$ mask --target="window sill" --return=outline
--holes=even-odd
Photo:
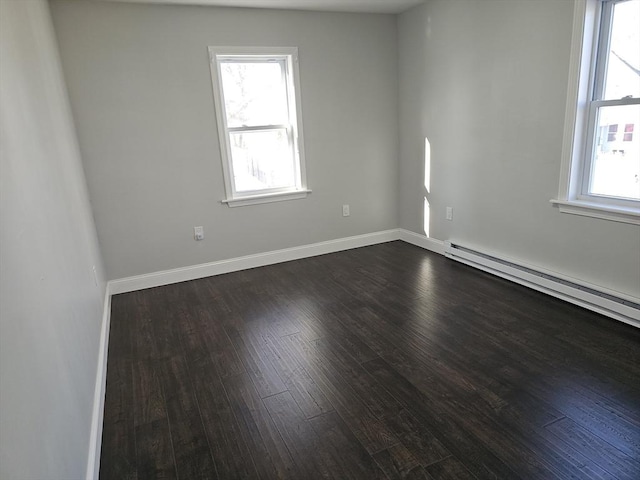
[[[238,197],[230,199],[225,199],[220,202],[226,204],[230,207],[244,206],[283,201],[305,198],[313,191],[306,189],[292,191],[282,192],[248,196]]]
[[[552,199],[551,203],[558,206],[560,212],[565,213],[584,216],[625,223],[640,225],[640,209],[625,207],[615,206],[589,202],[573,200],[560,200]]]

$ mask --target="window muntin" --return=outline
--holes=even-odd
[[[303,198],[298,194],[308,192],[305,181],[301,117],[299,105],[299,85],[297,67],[297,48],[210,47],[212,77],[227,196],[226,202],[232,207],[236,200],[257,199],[243,204],[259,203],[276,199]]]
[[[602,2],[595,60],[594,76],[591,100],[588,104],[588,122],[586,140],[588,146],[582,166],[582,185],[577,196],[578,200],[615,204],[637,208],[640,198],[640,139],[633,140],[633,135],[623,135],[622,127],[633,132],[634,126],[640,122],[640,0],[606,0]]]

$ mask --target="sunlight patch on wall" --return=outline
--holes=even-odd
[[[430,206],[426,196],[424,198],[424,216],[423,229],[426,236],[426,237],[430,237]]]
[[[427,137],[425,137],[424,164],[424,183],[425,191],[423,211],[423,229],[426,236],[430,238],[430,205],[427,196],[430,192],[431,184],[431,152],[430,143]]]

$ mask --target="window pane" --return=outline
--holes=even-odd
[[[294,159],[293,153],[285,128],[276,130],[243,132],[230,133],[230,140],[234,174],[235,189],[239,192],[251,191],[274,188],[296,187]]]
[[[631,0],[615,4],[613,11],[613,16],[610,45],[608,56],[608,62],[605,77],[605,90],[603,99],[608,100],[622,98],[626,96],[640,97],[640,0]]]
[[[223,61],[220,65],[223,91],[228,127],[256,126],[265,125],[283,125],[288,123],[288,106],[284,74],[284,62],[250,62],[244,63]]]
[[[590,194],[611,196],[640,200],[640,137],[628,132],[633,132],[635,125],[640,124],[640,105],[629,105],[627,106],[613,106],[603,107],[599,109],[596,138],[589,191]],[[617,125],[625,125],[623,133]]]
[[[634,141],[633,140],[633,138],[634,124],[627,124],[626,123],[623,137],[623,141],[628,142]]]

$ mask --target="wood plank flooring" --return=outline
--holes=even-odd
[[[398,241],[359,249],[126,294],[113,296],[100,479],[450,479],[640,479],[640,330],[612,320]]]

